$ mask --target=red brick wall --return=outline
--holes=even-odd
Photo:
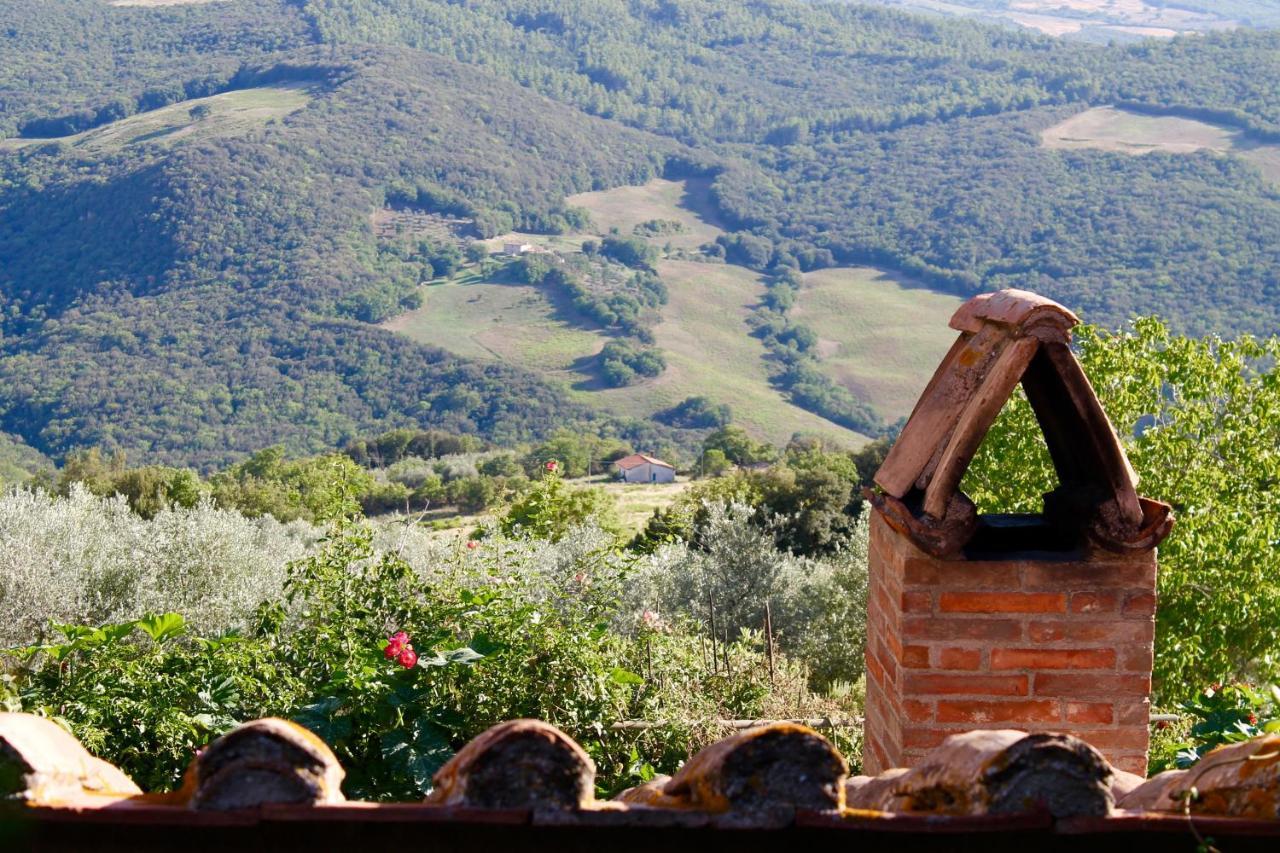
[[[1154,631],[1156,562],[1154,551],[1134,556],[1105,556],[1082,563],[1014,559],[998,561],[939,560],[919,550],[874,511],[871,526],[867,664],[867,701],[863,772],[874,774],[893,767],[910,766],[950,734],[981,728],[1008,728],[1072,733],[1094,745],[1119,768],[1145,774],[1149,736],[1149,703]]]

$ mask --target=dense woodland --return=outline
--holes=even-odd
[[[0,1],[0,133],[41,137],[89,128],[210,93],[276,82],[310,87],[307,107],[252,131],[89,151],[66,140],[0,152],[0,431],[55,459],[87,445],[126,450],[131,459],[218,466],[272,443],[311,453],[369,431],[407,425],[471,432],[504,443],[538,438],[567,423],[621,438],[697,442],[657,424],[617,423],[571,403],[531,373],[470,363],[370,326],[412,302],[433,255],[377,245],[367,216],[389,198],[473,220],[480,235],[575,228],[565,195],[668,176],[714,175],[713,199],[736,234],[722,249],[728,260],[771,272],[853,262],[878,264],[933,287],[964,294],[1004,286],[1034,287],[1108,326],[1153,311],[1191,333],[1266,331],[1280,323],[1280,193],[1244,162],[1211,154],[1130,156],[1038,149],[1038,131],[1086,106],[1120,102],[1227,123],[1266,140],[1280,134],[1280,33],[1240,31],[1115,48],[1071,43],[969,22],[923,18],[855,4],[681,0],[590,2],[234,2],[212,6],[117,9],[92,0],[69,0],[33,16],[26,3]],[[593,300],[627,336],[607,358],[614,384],[639,381],[660,369],[645,350],[643,315],[661,303],[660,288],[641,271],[626,281],[635,321],[617,292]],[[875,414],[801,358],[784,360],[776,378],[802,406],[874,433]],[[802,352],[805,334],[784,324],[762,334]]]

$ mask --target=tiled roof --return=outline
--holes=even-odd
[[[1280,735],[1219,748],[1191,770],[1161,775],[1136,787],[1133,776],[1115,772],[1094,748],[1070,735],[1029,735],[1013,730],[972,732],[951,737],[914,768],[849,779],[847,763],[831,744],[810,728],[783,723],[737,733],[694,756],[674,778],[661,777],[605,802],[594,799],[594,764],[565,733],[536,720],[502,723],[473,740],[435,775],[436,791],[422,804],[375,804],[344,801],[335,788],[343,773],[331,753],[306,731],[277,719],[250,723],[215,742],[196,759],[182,789],[170,795],[144,795],[118,771],[104,773],[76,741],[47,719],[6,713],[0,716],[0,794],[17,806],[0,812],[0,835],[11,841],[4,850],[341,849],[396,845],[394,849],[497,850],[699,850],[731,841],[734,851],[792,849],[811,842],[861,849],[1102,850],[1135,849],[1134,833],[1149,835],[1136,849],[1195,849],[1192,833],[1211,834],[1225,850],[1273,849],[1280,837]],[[761,830],[722,836],[714,830]]]
[[[674,469],[674,466],[662,460],[642,454],[633,454],[615,461],[616,466],[625,470],[634,467],[647,463]]]
[[[1084,540],[1110,551],[1150,550],[1168,534],[1172,522],[1168,505],[1137,496],[1137,479],[1115,432],[1070,347],[1071,330],[1078,322],[1076,316],[1055,302],[1026,291],[1008,290],[973,297],[956,312],[949,325],[961,333],[926,387],[908,421],[874,478],[881,491],[871,497],[896,526],[924,550],[940,557],[957,554],[979,529],[976,508],[958,486],[989,428],[1020,382],[1039,421],[1061,485],[1046,498],[1046,514],[1067,529],[1079,529]]]

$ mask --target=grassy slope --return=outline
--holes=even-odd
[[[669,364],[659,378],[623,388],[606,388],[594,373],[592,358],[609,338],[585,325],[565,305],[554,305],[535,288],[471,274],[426,287],[424,306],[385,325],[420,342],[441,346],[465,357],[496,360],[531,368],[565,384],[566,392],[578,400],[616,414],[644,419],[691,396],[703,395],[732,407],[736,421],[758,436],[783,444],[796,432],[815,433],[854,447],[866,442],[865,437],[791,404],[769,384],[766,348],[750,334],[745,320],[764,294],[762,276],[743,267],[675,258],[662,259],[656,266],[671,295],[654,335]],[[823,339],[824,363],[832,376],[868,399],[891,421],[906,413],[954,336],[945,324],[958,303],[957,298],[905,287],[881,271],[864,268],[841,268],[809,273],[795,315],[814,327]],[[655,218],[682,222],[682,233],[655,237],[651,243],[691,254],[722,232],[705,202],[705,183],[656,180],[645,185],[570,196],[567,203],[588,209],[599,235],[614,229],[629,236],[635,225]],[[515,234],[488,241],[494,250],[507,240],[532,243],[561,251],[575,251],[586,235],[546,236]]]
[[[268,86],[244,89],[177,103],[158,109],[140,113],[75,135],[58,138],[58,142],[72,146],[87,155],[109,154],[125,146],[145,142],[169,143],[183,139],[199,139],[208,137],[237,135],[302,108],[310,99],[308,88],[301,86]],[[10,150],[32,145],[44,144],[52,140],[11,138],[0,140],[0,150]],[[211,111],[198,121],[191,116],[190,110],[202,105]]]
[[[670,260],[658,262],[657,270],[670,291],[670,302],[663,310],[663,319],[654,330],[657,344],[667,357],[668,369],[655,380],[625,388],[597,390],[593,396],[608,409],[642,417],[673,405],[690,396],[705,396],[732,407],[735,421],[758,436],[783,444],[797,431],[820,434],[851,446],[861,446],[867,439],[789,403],[780,392],[769,385],[765,346],[749,333],[745,318],[758,303],[764,290],[760,275],[744,268],[729,265]]]
[[[907,414],[957,334],[946,323],[962,301],[957,297],[905,286],[882,271],[868,268],[834,268],[807,273],[793,315],[817,331],[824,365],[832,377],[862,397],[871,400],[888,422]]]
[[[0,486],[24,482],[38,472],[51,470],[55,467],[52,461],[38,451],[21,442],[19,438],[0,432]]]
[[[498,360],[526,367],[567,382],[580,382],[583,376],[575,370],[575,364],[599,352],[607,339],[603,334],[585,329],[569,315],[564,315],[535,287],[469,275],[449,282],[435,283],[424,288],[424,306],[388,322],[385,327],[421,342],[443,346],[461,356],[485,360]]]
[[[1010,2],[995,2],[991,0],[875,0],[880,3],[910,10],[964,16],[977,16],[987,20],[1008,22],[1053,36],[1078,36],[1083,33],[1096,35],[1100,40],[1114,38],[1171,37],[1181,33],[1228,29],[1240,24],[1231,17],[1233,10],[1220,11],[1211,4],[1200,4],[1205,8],[1199,11],[1179,7],[1177,3],[1157,4],[1143,0],[1014,0]],[[1263,9],[1254,12],[1258,25],[1268,25],[1277,13],[1273,10]]]
[[[659,179],[642,186],[622,187],[604,192],[592,192],[571,196],[565,201],[568,205],[582,207],[590,211],[597,230],[604,234],[615,228],[624,236],[632,235],[635,225],[654,219],[673,220],[680,222],[684,229],[679,233],[656,237],[651,241],[660,246],[670,243],[674,249],[692,250],[724,233],[707,198],[709,179],[694,179],[686,181],[675,181]]]
[[[1280,184],[1280,146],[1255,144],[1236,131],[1192,119],[1163,116],[1148,116],[1108,107],[1101,107],[1084,111],[1044,131],[1041,138],[1045,147],[1056,149],[1076,149],[1087,148],[1138,155],[1158,151],[1185,155],[1202,149],[1238,156],[1254,164],[1272,181]]]

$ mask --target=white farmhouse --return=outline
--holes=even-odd
[[[675,481],[675,467],[664,461],[641,454],[634,454],[618,460],[614,463],[619,473],[620,479],[628,483],[667,483]]]

